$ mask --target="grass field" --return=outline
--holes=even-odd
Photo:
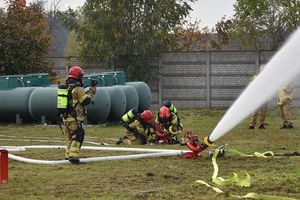
[[[129,160],[94,162],[81,165],[66,164],[62,165],[44,165],[30,164],[9,160],[9,183],[0,185],[0,200],[13,199],[41,199],[45,200],[52,199],[158,199],[201,199],[205,200],[216,199],[234,199],[229,194],[242,195],[252,192],[268,195],[274,195],[300,199],[300,156],[283,156],[279,158],[251,158],[241,157],[229,153],[224,157],[218,159],[219,171],[219,176],[225,178],[229,172],[238,172],[246,169],[251,176],[252,184],[249,188],[233,186],[219,186],[226,194],[217,194],[211,189],[195,183],[195,181],[201,179],[212,185],[211,178],[214,170],[207,150],[200,159],[192,160],[179,158],[175,156]],[[255,151],[259,152],[272,151],[276,154],[300,151],[300,110],[293,110],[295,129],[279,129],[281,123],[280,114],[276,108],[268,113],[267,120],[268,125],[266,130],[248,130],[248,118],[215,143],[220,144],[228,144],[230,148],[236,149],[247,154],[251,154]],[[58,127],[29,125],[2,125],[0,127],[0,145],[64,145],[66,141],[66,136],[62,135]],[[185,110],[180,112],[184,128],[191,130],[201,138],[210,134],[225,112],[224,110]],[[86,127],[86,140],[99,143],[104,142],[115,146],[113,142],[123,135],[123,130],[118,124],[95,127]],[[64,151],[60,149],[33,149],[13,154],[30,158],[39,159],[60,160],[64,158]],[[106,152],[81,150],[81,157],[90,157],[125,154],[118,152]],[[187,148],[177,145],[165,145],[153,146],[133,146],[136,147],[182,149]]]

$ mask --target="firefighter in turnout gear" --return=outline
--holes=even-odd
[[[283,120],[283,124],[281,128],[282,129],[287,129],[294,128],[292,120],[291,110],[291,106],[293,98],[293,91],[294,89],[292,85],[290,84],[287,85],[283,87],[278,91],[278,95],[277,104],[279,106],[282,120]]]
[[[178,139],[178,133],[181,133],[182,129],[182,125],[180,124],[179,119],[176,113],[172,112],[171,112],[169,108],[165,106],[164,106],[162,107],[161,107],[155,121],[156,126],[160,127],[162,129],[157,131],[156,130],[156,134],[159,139],[163,139],[166,140],[166,138],[169,142],[169,144],[176,144],[179,142]],[[168,134],[168,137],[164,137],[165,134]]]
[[[265,129],[265,120],[268,109],[268,102],[266,102],[260,106],[256,111],[251,114],[250,123],[250,127],[249,125],[248,129],[255,129],[255,127],[257,123],[258,120],[259,124],[258,128],[261,129]],[[265,66],[266,65],[260,65],[260,69],[259,73],[263,71]],[[252,81],[258,76],[256,75],[254,75],[252,79]]]
[[[126,135],[118,140],[115,144],[145,144],[149,141],[150,143],[154,134],[153,123],[153,115],[151,111],[149,110],[145,110],[141,113],[140,114],[136,108],[134,108],[127,113],[122,117],[122,121],[121,123],[125,129],[126,131]],[[130,117],[127,116],[132,116]],[[127,119],[130,118],[129,120]]]
[[[58,95],[58,105],[59,111],[64,110],[60,114],[62,116],[64,124],[66,128],[66,132],[68,136],[68,141],[65,153],[65,159],[69,160],[71,163],[76,164],[80,163],[79,160],[79,152],[81,147],[84,140],[84,136],[85,132],[82,125],[84,118],[84,112],[85,114],[84,106],[90,104],[92,96],[96,93],[96,85],[92,85],[86,93],[83,87],[82,80],[84,72],[80,66],[74,66],[69,69],[68,78],[63,86],[59,86]],[[67,98],[67,106],[65,110],[59,108],[59,105],[61,105],[61,102],[64,102],[63,97]]]

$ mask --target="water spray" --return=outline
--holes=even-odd
[[[264,103],[274,96],[279,89],[284,85],[288,84],[297,77],[300,73],[300,63],[298,59],[300,47],[300,28],[298,28],[290,37],[287,41],[281,48],[272,58],[266,65],[264,69],[257,77],[254,81],[252,81],[244,91],[225,114],[212,133],[209,137],[208,141],[214,142],[225,134],[262,105]]]

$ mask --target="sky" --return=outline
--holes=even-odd
[[[233,4],[237,1],[235,0],[198,0],[198,1],[194,3],[191,5],[193,10],[190,14],[191,20],[191,21],[200,20],[201,20],[201,25],[202,27],[207,26],[212,29],[216,23],[225,15],[227,19],[233,15]],[[59,1],[59,9],[61,10],[65,10],[69,7],[74,8],[80,7],[84,4],[85,0],[47,0],[47,2],[46,9],[50,9],[52,4],[57,4]],[[4,6],[3,0],[0,0],[0,7]],[[35,1],[33,0],[27,0],[27,3]]]

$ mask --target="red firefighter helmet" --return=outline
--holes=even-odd
[[[77,79],[82,79],[82,78],[84,74],[84,72],[82,68],[78,66],[74,66],[70,68],[68,75],[68,77],[71,77]]]
[[[141,114],[141,119],[145,122],[151,122],[152,118],[153,120],[153,115],[151,111],[149,110],[144,110]]]
[[[168,119],[170,116],[170,112],[169,108],[168,108],[165,106],[164,106],[160,108],[159,113],[159,117],[162,119]]]

